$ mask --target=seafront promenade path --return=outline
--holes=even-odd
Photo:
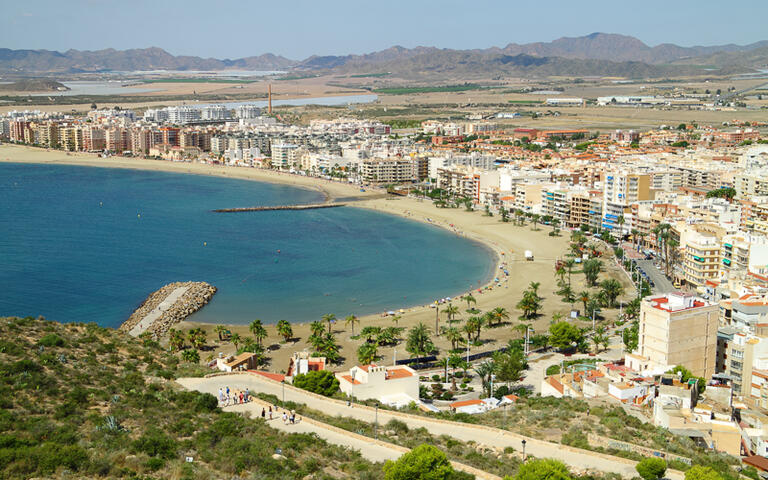
[[[175,304],[175,302],[185,294],[189,288],[188,286],[183,286],[175,289],[158,305],[150,312],[129,331],[130,335],[137,337],[149,328],[163,313],[165,311]]]
[[[617,473],[629,479],[638,475],[635,469],[636,462],[626,459],[523,436],[512,432],[491,427],[462,423],[378,409],[378,424],[383,425],[393,419],[405,422],[411,428],[425,428],[433,435],[447,435],[463,441],[473,441],[488,447],[499,448],[511,447],[517,451],[522,451],[522,439],[526,440],[526,454],[539,458],[552,458],[560,460],[579,471],[597,471]],[[321,411],[327,415],[348,417],[372,423],[377,419],[374,408],[356,404],[349,406],[345,402],[320,396],[264,377],[259,374],[245,373],[217,374],[204,378],[184,378],[176,381],[186,388],[210,393],[216,396],[220,388],[242,389],[249,388],[252,393],[261,392],[274,395],[279,399],[304,404],[313,409]],[[361,453],[368,458],[362,450],[363,446],[375,441],[367,437],[363,439],[345,443],[356,449],[361,449]],[[683,480],[682,472],[668,470],[665,477],[675,480]],[[329,438],[324,437],[331,443],[337,443]],[[346,436],[355,435],[345,431]]]

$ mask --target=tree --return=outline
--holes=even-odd
[[[602,345],[607,345],[609,341],[609,337],[606,334],[606,329],[602,326],[598,326],[593,333],[592,338],[595,348],[595,353],[599,353],[599,347]]]
[[[182,332],[178,330],[174,329],[169,329],[169,342],[171,350],[178,351],[184,348],[185,340]]]
[[[601,293],[604,297],[606,302],[606,307],[613,308],[615,307],[617,298],[624,293],[624,288],[618,280],[612,279],[607,279],[600,283]]]
[[[467,308],[469,309],[471,308],[471,304],[476,304],[477,302],[476,298],[470,294],[468,294],[461,298],[463,298],[463,300],[467,302]]]
[[[290,324],[287,320],[281,320],[277,322],[276,327],[278,334],[283,337],[285,342],[292,338],[293,334],[292,328]]]
[[[584,338],[579,328],[565,321],[561,321],[551,325],[549,329],[550,333],[549,341],[552,346],[560,350],[566,350],[571,349],[574,345],[579,343]]]
[[[492,375],[495,375],[496,367],[496,363],[492,360],[485,360],[485,361],[474,367],[474,369],[478,376],[480,377],[483,388],[488,397],[492,397],[491,385]]]
[[[567,259],[563,264],[568,274],[568,285],[571,286],[571,279],[572,271],[575,266],[575,260],[571,258],[572,259]]]
[[[249,330],[253,335],[259,345],[262,345],[263,340],[268,336],[268,334],[260,319],[254,319],[249,326]]]
[[[332,323],[335,323],[336,319],[336,318],[335,314],[329,313],[331,314],[325,314],[322,316],[322,320],[327,323],[328,331],[329,334],[331,331],[331,327]]]
[[[463,364],[467,362],[459,355],[457,354],[451,354],[448,358],[448,363],[452,370],[452,374],[455,378],[455,372],[456,368],[462,368]]]
[[[505,352],[496,352],[493,356],[493,360],[495,364],[496,368],[495,374],[498,381],[508,383],[518,381],[522,373],[527,366],[523,352],[518,349]]]
[[[586,314],[587,308],[587,303],[588,303],[590,299],[590,295],[589,291],[582,291],[579,295],[579,300],[581,300],[583,304],[585,314]]]
[[[403,317],[400,315],[394,315],[391,320],[397,326],[399,322],[399,320]]]
[[[230,338],[230,342],[235,346],[235,349],[238,349],[238,345],[242,342],[241,336],[237,333],[233,333]]]
[[[202,348],[205,344],[207,338],[207,334],[203,329],[198,327],[199,328],[190,329],[188,332],[188,338],[190,342],[194,347],[198,349]]]
[[[711,467],[703,466],[699,465],[695,465],[685,472],[685,480],[723,480],[723,477],[715,470]]]
[[[219,342],[223,340],[223,333],[227,330],[225,326],[223,325],[215,325],[217,326],[214,328],[214,332],[218,335]]]
[[[182,351],[181,356],[184,361],[191,363],[199,363],[200,357],[198,351],[194,349],[186,349]]]
[[[532,230],[536,231],[537,229],[538,231],[537,225],[541,218],[539,214],[534,214],[532,215],[531,216],[531,221],[533,225]]]
[[[310,323],[311,336],[318,336],[322,335],[325,331],[325,328],[321,321],[314,321]]]
[[[541,303],[542,299],[537,293],[539,285],[539,282],[531,282],[528,289],[523,292],[523,296],[516,306],[516,308],[522,311],[524,319],[530,319],[536,316],[542,305]]]
[[[623,237],[624,233],[623,225],[625,224],[625,219],[623,215],[619,215],[616,222],[619,227],[619,238]]]
[[[396,461],[387,461],[383,468],[385,476],[385,480],[446,480],[454,478],[455,471],[444,453],[432,445],[423,444],[418,446],[409,452],[404,454]]]
[[[597,282],[597,279],[602,269],[602,262],[597,259],[588,259],[583,264],[583,270],[587,284],[590,286],[595,286]]]
[[[656,457],[649,457],[642,460],[636,464],[636,469],[639,475],[645,480],[656,480],[662,478],[667,468],[666,460]]]
[[[447,314],[449,323],[453,321],[454,317],[459,313],[459,308],[450,304],[449,305],[445,307],[442,311],[442,313],[446,313]]]
[[[351,323],[352,334],[354,337],[354,327],[356,323],[359,324],[359,320],[357,316],[350,314],[345,319],[345,326],[350,325]]]
[[[420,323],[409,330],[408,336],[406,342],[406,350],[414,356],[417,357],[425,356],[435,350],[435,347],[430,337],[431,333],[430,329],[420,322]]]
[[[361,364],[370,364],[374,362],[377,356],[378,352],[378,344],[365,342],[366,343],[361,344],[357,351],[358,359]]]
[[[634,321],[630,326],[625,328],[622,333],[622,339],[624,344],[625,352],[631,353],[637,349],[639,344],[639,325],[637,321]]]
[[[458,328],[454,327],[450,327],[444,331],[447,341],[451,342],[452,350],[456,350],[461,342],[463,342],[463,334]]]
[[[315,393],[326,396],[331,396],[337,392],[339,388],[339,381],[331,371],[326,370],[320,371],[311,371],[305,374],[299,374],[294,377],[293,384],[296,387]]]
[[[513,480],[570,480],[572,478],[566,465],[558,460],[550,459],[534,459],[522,464]]]

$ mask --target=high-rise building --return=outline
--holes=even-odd
[[[648,174],[620,173],[608,172],[605,177],[602,213],[602,227],[616,232],[622,236],[630,230],[624,214],[629,212],[629,206],[634,202],[651,199],[650,188],[650,178]],[[621,222],[620,218],[624,218],[624,223]]]
[[[671,293],[663,296],[651,296],[644,298],[641,304],[639,326],[638,349],[634,352],[625,356],[626,364],[636,372],[661,373],[678,365],[684,366],[695,376],[708,379],[715,372],[719,310],[718,305],[692,295],[680,293]]]

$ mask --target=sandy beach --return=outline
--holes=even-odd
[[[104,158],[88,154],[78,154],[12,145],[1,145],[0,162],[67,164],[100,167],[124,168],[220,176],[286,184],[320,190],[330,198],[362,197],[352,205],[356,208],[366,208],[431,224],[484,244],[495,252],[500,263],[496,268],[500,283],[495,282],[478,292],[477,285],[473,285],[473,295],[477,301],[476,307],[484,312],[502,306],[510,312],[510,320],[503,327],[484,329],[480,339],[486,341],[482,347],[472,347],[471,352],[501,348],[510,338],[518,338],[519,334],[513,327],[518,324],[520,312],[515,308],[529,282],[540,282],[539,292],[545,298],[542,313],[534,323],[535,331],[544,333],[554,313],[567,313],[571,307],[552,292],[557,289],[553,263],[565,254],[568,247],[568,231],[556,237],[549,236],[550,227],[541,226],[535,232],[530,225],[520,226],[501,222],[499,216],[487,217],[481,211],[468,212],[463,209],[439,209],[431,201],[412,198],[383,199],[381,192],[373,188],[361,193],[358,186],[253,168],[216,166],[196,163],[187,163],[116,157]],[[273,326],[267,326],[269,336],[264,345],[271,345],[269,370],[280,372],[287,368],[289,358],[294,351],[308,349],[309,324],[293,324],[295,342],[282,343]],[[357,362],[356,350],[361,341],[351,339],[352,333],[340,320],[335,328],[345,362],[335,369],[349,368]],[[406,309],[397,325],[406,328],[422,322],[434,330],[436,310],[425,305]],[[183,322],[178,328],[202,327],[208,331],[209,344],[214,346],[213,353],[235,351],[230,343],[219,345],[212,325]],[[404,342],[395,347],[380,347],[382,365],[407,357]],[[361,317],[355,332],[366,326],[393,326],[392,318],[380,314]],[[626,276],[616,268],[611,260],[604,260],[604,272],[600,279],[610,277],[620,279],[631,296],[631,286]],[[461,309],[455,325],[460,327],[469,316],[466,302],[456,299],[451,302]],[[572,283],[575,292],[585,291],[583,275],[574,272]],[[435,343],[442,353],[451,346],[443,337],[435,337]],[[243,336],[250,335],[247,326],[234,325],[229,328]],[[529,263],[523,259],[524,250],[534,251],[535,261]],[[614,319],[617,312],[604,310],[605,318]],[[440,327],[446,324],[445,314],[440,311]],[[340,318],[344,312],[319,312],[318,321],[324,313],[336,313]],[[499,266],[507,269],[511,275],[505,278]],[[177,279],[206,281],[202,279]],[[578,301],[574,307],[581,308]]]

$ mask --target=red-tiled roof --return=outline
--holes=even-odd
[[[285,375],[270,372],[254,370],[249,370],[249,372],[257,374],[276,381],[281,382],[285,380]]]
[[[387,370],[386,380],[390,380],[394,379],[405,378],[413,376],[413,374],[407,370],[403,368],[395,368]]]
[[[768,458],[763,457],[758,455],[754,455],[752,456],[746,457],[742,459],[742,462],[751,465],[760,470],[764,471],[768,471]]]
[[[465,406],[475,405],[479,405],[483,404],[482,400],[476,399],[472,399],[474,400],[468,400],[455,402],[448,405],[452,408],[457,408]]]
[[[361,384],[361,382],[355,379],[348,375],[343,375],[339,378],[341,378],[355,385]]]

